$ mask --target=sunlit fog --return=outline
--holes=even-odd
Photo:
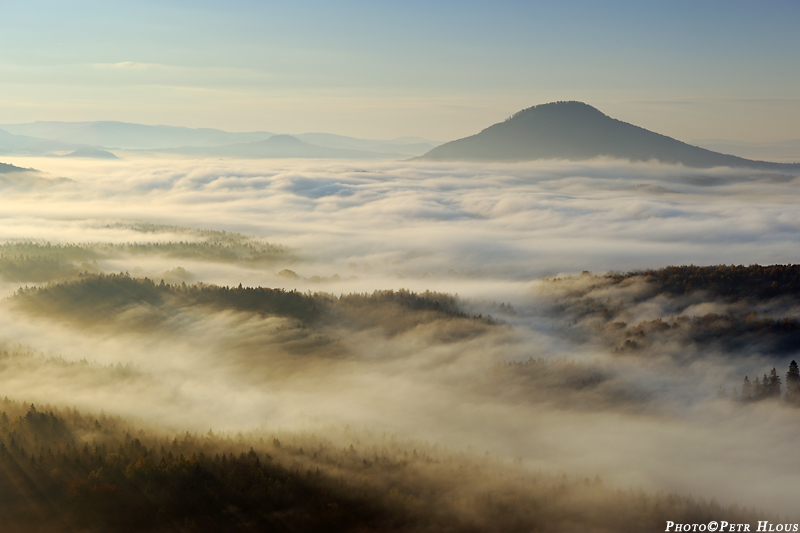
[[[639,497],[660,503],[662,510],[712,517],[720,505],[742,521],[795,512],[797,400],[745,401],[742,383],[776,371],[781,380],[797,352],[799,299],[766,283],[745,294],[734,279],[756,276],[747,266],[797,263],[800,228],[798,177],[780,172],[596,160],[583,163],[552,161],[506,164],[397,161],[201,159],[129,155],[111,162],[13,157],[7,162],[41,171],[6,173],[2,177],[0,274],[4,299],[0,303],[0,371],[9,413],[37,408],[86,413],[90,422],[105,416],[150,447],[179,435],[205,440],[205,452],[255,450],[293,468],[395,492],[375,505],[399,506],[434,525],[429,511],[405,500],[413,497],[439,509],[441,523],[481,526],[492,516],[468,503],[495,493],[518,522],[556,531],[587,526],[610,505],[643,524],[664,524],[659,506],[636,508]],[[428,460],[412,463],[401,484],[393,470],[363,470],[386,453],[400,461],[425,453]],[[525,497],[538,501],[561,483],[552,508],[534,519],[523,512]],[[344,449],[352,445],[361,467],[322,460],[323,448]],[[723,265],[721,269],[660,271],[671,265]],[[578,504],[587,508],[580,519],[567,511]],[[778,282],[797,273],[768,272]]]

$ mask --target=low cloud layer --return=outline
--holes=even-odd
[[[709,170],[614,162],[478,165],[401,162],[232,161],[130,158],[110,163],[18,158],[8,162],[45,171],[33,189],[6,184],[0,204],[0,240],[75,245],[94,251],[99,244],[162,243],[143,252],[122,246],[95,257],[89,271],[74,259],[78,271],[119,272],[172,283],[262,286],[335,294],[404,288],[455,293],[465,317],[415,321],[398,314],[355,315],[321,324],[186,303],[166,310],[135,300],[118,315],[89,325],[47,309],[22,309],[14,298],[2,301],[0,336],[7,343],[29,346],[45,354],[5,361],[6,393],[30,401],[60,403],[142,417],[172,427],[243,429],[263,424],[299,430],[330,424],[350,424],[522,460],[527,468],[601,477],[622,486],[674,490],[781,512],[794,502],[791,472],[800,465],[791,446],[798,436],[795,410],[763,404],[742,406],[716,399],[712,391],[755,362],[742,356],[733,364],[718,349],[688,363],[669,355],[691,347],[683,337],[660,347],[662,358],[620,356],[587,316],[552,311],[583,290],[580,280],[547,291],[541,278],[584,271],[630,270],[678,264],[797,263],[800,217],[796,212],[799,178],[751,171]],[[215,237],[186,228],[242,233],[259,246],[274,245],[284,251],[265,261],[223,261],[215,254],[193,255],[174,243],[203,243]],[[622,292],[595,288],[592,297],[625,306],[626,321],[654,320],[671,311],[668,300],[639,301],[635,283]],[[697,301],[692,313],[718,312],[720,304]],[[68,363],[87,358],[89,366],[44,363],[58,354]],[[27,282],[4,278],[5,297]],[[101,365],[132,364],[135,371],[114,373]],[[19,275],[12,257],[7,271]],[[305,330],[302,343],[291,336]]]
[[[12,162],[75,180],[32,195],[9,191],[3,206],[3,237],[40,238],[53,241],[134,240],[137,235],[105,229],[105,222],[129,219],[243,232],[302,250],[318,275],[357,273],[419,277],[426,273],[481,272],[483,278],[522,279],[563,271],[627,269],[686,263],[792,263],[800,222],[792,201],[800,184],[791,176],[726,169],[699,171],[677,167],[621,164],[616,162],[479,165],[359,162],[138,160],[110,163],[73,163],[41,159],[20,159]]]

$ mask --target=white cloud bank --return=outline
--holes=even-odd
[[[134,159],[124,162],[80,164],[46,159],[15,159],[12,163],[39,168],[75,181],[32,192],[3,191],[1,238],[41,238],[56,242],[127,239],[133,236],[102,230],[103,221],[125,219],[240,231],[301,250],[310,263],[308,274],[346,274],[354,263],[359,272],[417,278],[425,273],[480,271],[483,278],[522,280],[563,271],[626,269],[663,266],[667,264],[782,263],[799,261],[800,217],[795,207],[800,182],[791,176],[727,169],[700,171],[675,167],[612,162],[499,165],[426,164],[413,162],[250,161]]]
[[[111,163],[17,158],[9,162],[72,180],[34,189],[7,184],[0,199],[0,239],[40,239],[54,243],[124,242],[171,238],[176,235],[147,235],[113,225],[128,220],[242,232],[295,249],[297,256],[274,268],[250,268],[168,258],[134,257],[108,261],[104,268],[158,273],[182,265],[198,280],[222,284],[262,285],[341,292],[407,287],[459,293],[481,311],[482,301],[509,301],[521,311],[510,328],[477,338],[438,343],[423,329],[390,340],[368,332],[344,341],[362,360],[321,367],[262,386],[244,378],[232,361],[242,339],[257,338],[267,370],[281,351],[265,325],[229,314],[176,321],[172,334],[81,332],[7,312],[1,335],[73,361],[85,357],[107,364],[135,361],[158,378],[145,375],[115,387],[74,388],[91,380],[57,368],[32,375],[21,373],[5,387],[20,394],[115,409],[130,415],[140,410],[157,420],[180,424],[179,414],[193,425],[311,424],[315,421],[377,425],[412,436],[487,449],[507,457],[522,457],[529,466],[600,475],[621,483],[686,492],[778,510],[794,501],[792,473],[800,464],[792,446],[799,436],[790,411],[757,406],[744,411],[697,393],[698,388],[719,386],[714,377],[726,363],[716,358],[685,368],[615,361],[600,348],[574,345],[549,332],[551,319],[536,312],[535,279],[563,272],[626,270],[675,264],[800,263],[800,215],[797,210],[800,181],[792,176],[724,169],[700,171],[676,167],[601,161],[584,164],[551,162],[509,165],[434,164],[411,162],[241,161],[129,158]],[[547,405],[486,400],[471,389],[495,360],[561,356],[613,364],[621,383],[656,383],[661,411],[631,414],[623,410],[598,413]],[[342,281],[317,283],[306,278],[335,275]],[[294,269],[301,279],[275,275],[283,267]]]

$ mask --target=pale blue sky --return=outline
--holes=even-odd
[[[669,2],[375,2],[138,1],[0,2],[0,123],[40,120],[108,120],[285,132],[326,131],[365,137],[423,136],[443,140],[470,134],[524,107],[559,99],[584,100],[610,115],[682,139],[723,138],[763,142],[800,137],[800,2],[747,2],[743,1]]]

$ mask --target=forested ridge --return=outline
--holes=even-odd
[[[312,434],[275,435],[261,432],[235,435],[181,432],[168,437],[135,426],[120,418],[6,400],[0,401],[0,486],[4,492],[0,507],[4,531],[20,532],[103,531],[433,531],[469,532],[649,530],[663,526],[665,519],[700,522],[723,518],[754,523],[762,514],[671,494],[618,490],[604,485],[601,480],[542,474],[521,475],[508,465],[434,445],[349,431],[335,431],[344,441],[339,444]]]
[[[711,295],[733,300],[744,299],[760,300],[787,296],[795,298],[800,297],[800,265],[771,265],[763,266],[755,264],[748,266],[739,265],[695,266],[669,266],[665,268],[620,274],[612,273],[607,276],[618,283],[631,278],[643,278],[647,283],[652,284],[657,291],[678,295],[683,295],[695,291],[708,291]]]
[[[103,320],[133,305],[143,305],[150,308],[204,306],[215,309],[230,310],[288,317],[311,323],[325,317],[339,318],[343,316],[369,322],[381,317],[379,311],[388,312],[393,309],[413,314],[423,320],[430,314],[429,318],[443,317],[463,319],[468,317],[459,308],[454,296],[429,291],[419,294],[406,290],[386,290],[369,293],[352,293],[339,296],[323,293],[303,293],[293,290],[259,287],[233,287],[204,284],[180,285],[135,278],[126,273],[114,274],[102,274],[80,273],[75,280],[38,287],[20,288],[14,298],[26,308],[45,313],[52,313]]]
[[[86,529],[105,531],[262,531],[266,530],[289,531],[342,530],[393,518],[376,502],[369,501],[361,491],[314,471],[283,466],[262,449],[258,453],[238,439],[182,434],[173,439],[145,437],[144,431],[133,432],[120,418],[101,416],[99,420],[72,410],[37,410],[34,405],[26,406],[5,399],[0,416],[0,482],[4,496],[0,509],[5,531],[74,531]],[[280,447],[276,439],[272,448]]]
[[[572,324],[587,326],[582,328],[588,338],[599,332],[615,345],[615,353],[635,354],[639,356],[657,356],[668,342],[678,342],[686,346],[702,346],[732,355],[748,355],[754,353],[788,354],[795,352],[800,342],[800,319],[796,315],[800,297],[800,265],[700,266],[691,265],[625,273],[612,273],[596,276],[586,273],[578,277],[553,279],[545,286],[557,300],[552,307],[557,316],[568,317]],[[647,309],[646,316],[660,310],[660,317],[641,320],[639,309]],[[691,359],[692,351],[674,357]]]
[[[734,353],[741,348],[750,346],[755,349],[777,353],[790,353],[795,351],[800,344],[800,322],[796,317],[772,318],[761,317],[757,313],[721,315],[712,313],[699,316],[678,316],[671,319],[659,319],[641,322],[629,327],[624,323],[614,322],[608,325],[608,330],[625,333],[629,340],[616,351],[634,350],[642,351],[651,341],[671,337],[680,336],[685,342],[714,347]]]

